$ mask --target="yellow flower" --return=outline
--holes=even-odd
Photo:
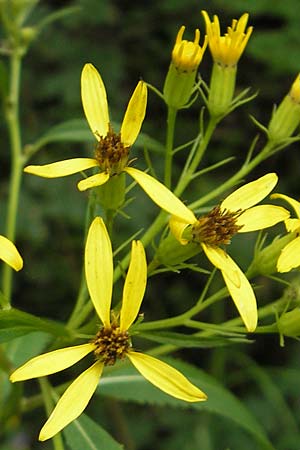
[[[294,268],[300,267],[300,202],[286,195],[282,194],[273,194],[271,198],[279,198],[287,201],[294,210],[297,218],[288,218],[285,220],[285,224],[287,231],[291,233],[294,232],[296,233],[296,237],[283,248],[277,262],[277,268],[278,272],[288,272]]]
[[[199,44],[200,38],[200,32],[197,28],[195,32],[195,37],[194,41],[188,41],[182,39],[185,29],[183,25],[179,31],[177,35],[175,44],[173,48],[172,55],[172,61],[177,70],[188,72],[192,72],[196,71],[201,61],[207,45],[207,37],[205,36],[204,42],[202,48]]]
[[[202,11],[206,26],[206,31],[208,38],[208,44],[214,61],[219,64],[230,67],[236,65],[244,50],[247,44],[254,27],[250,27],[246,30],[249,15],[246,13],[241,16],[239,20],[234,19],[231,26],[227,27],[227,33],[223,36],[221,36],[220,27],[218,16],[214,15],[212,23],[206,11]]]
[[[59,400],[54,410],[40,432],[39,439],[43,441],[52,437],[80,415],[86,407],[98,385],[104,366],[114,364],[117,359],[127,358],[147,380],[168,394],[188,402],[204,401],[207,397],[204,393],[191,383],[178,371],[160,360],[132,349],[129,331],[138,314],[145,290],[147,278],[147,264],[143,244],[139,241],[133,241],[131,259],[123,290],[122,308],[118,317],[111,313],[111,303],[113,280],[113,257],[110,239],[102,219],[98,217],[92,223],[88,234],[85,251],[85,270],[87,284],[91,299],[98,315],[103,325],[98,332],[95,338],[89,343],[57,350],[35,357],[13,372],[10,378],[12,382],[44,376],[58,372],[71,366],[93,351],[96,361],[71,384]]]
[[[248,331],[254,331],[257,325],[257,308],[255,295],[249,281],[238,266],[220,246],[229,244],[234,234],[264,229],[288,218],[290,214],[283,208],[272,205],[264,205],[254,206],[268,195],[277,183],[278,178],[275,173],[270,173],[241,187],[228,196],[221,204],[212,209],[208,214],[199,218],[194,217],[192,221],[188,218],[182,219],[172,216],[170,220],[170,228],[175,237],[184,245],[190,241],[199,243],[208,258],[214,266],[220,270],[232,298]],[[187,239],[183,237],[183,232],[191,225],[191,238]]]
[[[27,166],[23,171],[46,178],[57,178],[80,172],[93,167],[98,167],[100,172],[83,180],[78,183],[79,190],[83,191],[87,189],[102,185],[108,181],[110,177],[125,172],[131,176],[156,204],[171,214],[176,214],[180,216],[187,214],[186,207],[182,208],[182,203],[161,183],[149,175],[135,168],[129,166],[128,160],[129,150],[137,138],[145,115],[147,100],[147,88],[144,82],[139,82],[130,100],[121,127],[120,134],[115,134],[110,125],[106,92],[101,76],[92,64],[86,64],[83,69],[81,80],[81,91],[83,107],[89,125],[98,143],[95,152],[95,158],[74,158],[40,166],[36,165]]]
[[[15,246],[10,240],[5,237],[4,236],[0,235],[0,259],[2,260],[9,265],[15,270],[18,271],[22,269],[23,265],[23,260]]]

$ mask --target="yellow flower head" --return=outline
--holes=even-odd
[[[227,33],[223,36],[221,36],[220,25],[218,17],[215,14],[212,23],[206,11],[202,11],[206,26],[206,31],[208,38],[208,44],[214,61],[219,64],[226,66],[235,66],[242,54],[247,44],[254,27],[250,27],[246,30],[249,15],[246,13],[241,16],[239,20],[232,20],[232,25],[227,28]]]
[[[0,259],[17,271],[21,270],[23,266],[23,262],[22,258],[14,244],[8,239],[0,234]]]
[[[194,41],[188,41],[182,39],[185,29],[183,25],[179,31],[177,35],[175,44],[172,53],[172,61],[177,70],[188,72],[192,72],[196,71],[201,61],[207,45],[207,36],[205,36],[204,42],[202,48],[199,44],[200,38],[200,33],[199,29],[195,29],[195,37]]]
[[[264,229],[288,218],[290,214],[283,208],[272,205],[255,205],[266,197],[276,185],[278,178],[276,174],[270,173],[239,188],[222,201],[220,205],[214,208],[207,214],[199,218],[193,217],[193,220],[171,217],[170,228],[175,237],[184,245],[190,241],[199,243],[212,264],[220,270],[232,298],[248,331],[254,331],[257,324],[257,309],[255,296],[250,283],[237,265],[220,246],[229,244],[231,239],[236,233],[247,232]],[[190,226],[190,239],[183,238],[183,233]]]
[[[285,224],[287,231],[291,233],[295,232],[295,238],[285,246],[282,250],[277,262],[277,269],[279,273],[288,272],[294,268],[300,267],[300,202],[286,195],[282,194],[273,194],[271,198],[277,198],[285,200],[294,210],[297,218],[289,218],[285,220]]]
[[[61,397],[52,413],[40,433],[39,439],[43,441],[52,437],[80,415],[86,407],[97,387],[105,365],[112,365],[118,360],[127,357],[140,373],[150,382],[168,394],[185,401],[190,402],[204,401],[207,397],[202,391],[192,384],[177,370],[165,363],[153,357],[133,350],[131,342],[129,329],[137,317],[146,287],[147,275],[147,266],[144,248],[140,241],[133,241],[131,259],[123,290],[122,306],[118,317],[111,313],[111,306],[113,279],[113,257],[110,239],[102,219],[98,217],[92,223],[88,233],[85,251],[85,270],[87,284],[91,299],[102,324],[97,334],[91,342],[84,344],[57,350],[35,357],[13,372],[9,380],[13,382],[39,377],[55,373],[73,365],[90,353],[94,354],[95,362],[72,383]]]
[[[188,214],[188,209],[178,200],[176,196],[161,183],[149,175],[128,165],[128,155],[129,149],[135,141],[139,133],[145,115],[147,99],[147,88],[144,82],[139,82],[128,104],[119,134],[115,134],[110,125],[106,92],[101,76],[92,64],[86,64],[83,69],[81,79],[81,92],[83,107],[89,125],[97,141],[97,145],[94,158],[75,158],[44,165],[31,165],[26,167],[24,171],[41,177],[50,178],[62,177],[77,173],[96,166],[100,172],[78,182],[78,189],[82,191],[102,185],[108,181],[111,176],[124,172],[131,176],[157,205],[171,214],[181,217]]]

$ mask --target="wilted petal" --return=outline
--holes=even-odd
[[[121,142],[126,146],[131,146],[135,141],[140,131],[145,115],[147,103],[147,87],[145,82],[140,81],[136,87],[128,104],[124,117],[121,128]]]
[[[84,411],[97,387],[104,365],[101,361],[96,363],[80,375],[67,389],[59,400],[55,408],[51,414],[48,420],[40,431],[39,440],[44,441],[52,437],[74,420]]]
[[[25,380],[44,376],[52,374],[63,370],[71,366],[83,358],[89,353],[93,351],[95,347],[95,345],[91,343],[65,348],[43,354],[33,358],[17,369],[10,375],[10,380],[13,382]]]
[[[85,250],[85,271],[87,284],[91,299],[98,314],[104,326],[109,327],[110,325],[110,310],[112,293],[113,279],[113,259],[111,243],[108,233],[102,218],[96,217],[90,226],[87,238]]]
[[[84,191],[88,189],[103,185],[107,182],[109,178],[109,174],[106,172],[102,172],[91,176],[85,179],[80,181],[77,185],[77,186],[80,191]]]
[[[293,240],[288,244],[284,247],[278,259],[277,264],[277,270],[282,273],[284,272],[288,272],[294,268],[299,267],[300,265],[300,236],[299,236]]]
[[[191,225],[185,221],[183,221],[179,218],[175,216],[171,216],[170,220],[169,221],[169,226],[171,231],[174,236],[182,245],[186,245],[189,241],[186,239],[182,238],[184,231],[187,227]]]
[[[292,206],[298,218],[300,218],[300,202],[288,196],[283,194],[275,193],[276,194],[272,194],[271,197],[273,199],[277,199],[277,198],[285,200],[288,203]]]
[[[201,244],[208,258],[221,272],[229,292],[248,331],[254,331],[257,325],[257,308],[256,299],[251,285],[245,275],[234,261],[220,248],[208,246]]]
[[[277,175],[274,173],[269,173],[260,178],[241,187],[228,196],[221,204],[221,208],[226,210],[233,211],[244,210],[253,206],[257,204],[269,194],[277,183],[278,179]]]
[[[127,167],[123,170],[126,172],[134,179],[153,201],[155,203],[160,207],[169,213],[178,217],[182,220],[189,224],[194,223],[196,219],[192,211],[188,208],[167,188],[161,183],[151,176],[137,169],[131,167]]]
[[[74,158],[44,165],[31,165],[24,168],[24,172],[47,178],[55,178],[62,177],[74,174],[96,166],[98,165],[97,160],[90,158]]]
[[[85,115],[90,127],[97,140],[99,140],[100,136],[105,137],[107,134],[109,127],[109,118],[107,98],[104,84],[100,75],[97,70],[92,64],[88,63],[83,67],[81,78],[81,94],[83,107]]]
[[[239,233],[254,231],[259,230],[270,227],[280,222],[288,219],[290,214],[287,210],[281,207],[273,205],[258,205],[246,210],[237,218],[236,225],[243,227],[239,231]]]
[[[0,259],[2,260],[9,265],[15,270],[18,271],[22,269],[23,265],[23,260],[14,244],[8,239],[0,234]]]
[[[128,330],[131,325],[137,317],[144,294],[147,281],[147,266],[146,257],[143,245],[140,241],[133,241],[132,244],[131,259],[124,285],[123,292],[122,306],[120,313],[120,327],[121,331]]]
[[[207,400],[207,396],[199,389],[194,385],[183,375],[179,371],[165,363],[155,358],[148,355],[136,352],[130,351],[127,355],[132,363],[141,374],[150,382],[161,390],[174,397],[189,402],[195,402]]]

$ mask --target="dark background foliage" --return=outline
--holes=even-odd
[[[300,69],[300,13],[297,0],[276,1],[260,0],[213,0],[209,2],[169,0],[140,1],[100,0],[56,1],[42,0],[31,17],[29,22],[34,23],[47,14],[65,6],[79,5],[78,12],[52,24],[43,30],[26,57],[23,71],[21,105],[24,144],[30,144],[52,126],[69,119],[83,117],[79,87],[80,73],[84,63],[92,62],[101,73],[107,89],[111,116],[115,122],[121,122],[128,99],[140,77],[161,90],[169,64],[171,51],[179,26],[186,24],[186,38],[193,39],[194,28],[199,27],[203,36],[204,26],[200,11],[204,7],[210,14],[217,13],[222,24],[228,24],[246,10],[250,13],[250,24],[254,26],[254,32],[239,65],[238,90],[251,86],[259,95],[254,101],[229,116],[218,127],[204,161],[207,165],[232,155],[236,158],[229,168],[201,178],[191,195],[195,199],[221,182],[240,165],[257,130],[249,118],[250,113],[264,124],[268,123],[273,105],[285,95]],[[25,261],[24,270],[15,278],[14,305],[28,312],[59,320],[68,318],[78,289],[83,250],[83,225],[87,196],[76,191],[76,176],[53,180],[45,180],[28,175],[24,177],[18,221],[18,244]],[[212,374],[239,396],[262,423],[278,450],[299,450],[299,384],[290,382],[299,374],[299,344],[287,339],[285,348],[280,348],[278,337],[258,336],[255,345],[213,350],[187,351],[180,355]],[[141,407],[130,404],[112,406],[94,399],[90,411],[106,429],[122,440],[117,430],[125,429],[124,416],[127,421],[128,442],[133,441],[139,450],[157,449],[216,450],[234,449],[253,450],[255,445],[246,434],[228,422],[207,414],[151,407]],[[182,312],[197,299],[205,278],[195,272],[179,276],[164,275],[155,278],[148,289],[144,309],[148,319],[156,319]],[[275,170],[280,176],[279,190],[299,198],[299,175],[300,169],[299,144],[295,144],[269,160],[250,177]],[[116,228],[120,241],[139,228],[146,227],[152,217],[152,208],[141,193],[135,190],[136,202],[129,210],[131,220],[119,219]],[[32,160],[37,163],[90,154],[92,144],[62,143],[45,146]],[[150,92],[147,117],[142,130],[163,143],[165,138],[166,106]],[[5,204],[7,198],[10,161],[6,128],[1,115],[0,186],[1,209],[0,230],[4,230]],[[200,104],[196,102],[191,109],[179,114],[176,143],[181,144],[194,137],[197,130]],[[252,254],[252,237],[248,245],[233,242],[232,251],[245,267]],[[208,320],[219,321],[223,317],[235,317],[235,310],[225,302],[209,312]],[[25,417],[25,427],[34,443],[41,411],[32,418]],[[277,296],[276,288],[264,278],[261,302],[266,303]],[[201,76],[209,81],[211,63],[208,51],[201,66]],[[151,157],[157,173],[162,174],[161,160],[154,152]],[[284,399],[291,416],[282,417],[279,398]],[[133,156],[139,156],[138,167],[146,168],[143,156],[133,149]],[[183,157],[179,155],[175,171],[176,177],[182,168]],[[28,447],[11,448],[41,448],[41,444],[28,443]],[[289,382],[282,373],[290,373]]]

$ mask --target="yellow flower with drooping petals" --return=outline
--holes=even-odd
[[[191,222],[187,217],[185,220],[172,216],[170,220],[170,228],[175,237],[184,245],[189,242],[198,242],[212,264],[221,271],[229,292],[248,331],[254,331],[257,325],[257,308],[255,295],[249,281],[238,266],[220,246],[229,244],[232,237],[237,233],[241,233],[264,229],[289,218],[289,212],[283,208],[273,205],[262,205],[254,206],[268,195],[277,183],[278,178],[275,173],[270,173],[241,187],[235,191],[207,214],[199,218],[194,217]],[[184,233],[190,232],[187,227],[191,227],[189,239],[185,238]]]
[[[80,415],[86,407],[97,387],[105,365],[112,365],[118,360],[127,357],[136,368],[147,380],[166,393],[184,401],[191,402],[203,401],[207,399],[206,395],[199,389],[191,383],[178,371],[164,362],[153,357],[133,350],[131,343],[129,329],[137,317],[145,291],[147,279],[147,265],[144,248],[140,241],[132,241],[131,259],[123,290],[122,306],[118,317],[111,313],[111,305],[113,281],[113,257],[110,239],[102,218],[96,217],[91,225],[88,234],[85,251],[85,270],[88,289],[95,309],[103,325],[93,340],[88,343],[56,350],[36,357],[30,360],[11,374],[10,379],[13,382],[49,375],[70,367],[90,353],[94,353],[95,360],[94,364],[82,373],[67,389],[58,402],[55,408],[40,433],[39,439],[43,441],[52,437]]]
[[[206,26],[206,31],[208,38],[208,43],[214,62],[226,66],[235,66],[240,58],[247,44],[252,32],[253,27],[250,27],[246,30],[249,15],[246,13],[241,16],[239,20],[233,19],[231,27],[227,27],[227,32],[221,37],[220,25],[219,20],[217,15],[214,15],[212,23],[206,11],[202,10],[202,14],[204,18]]]
[[[129,166],[128,158],[130,148],[134,143],[140,131],[145,115],[147,100],[147,87],[145,83],[140,81],[134,91],[127,107],[119,135],[114,132],[110,124],[106,91],[101,76],[92,64],[85,64],[81,78],[81,92],[83,108],[90,127],[97,141],[97,145],[94,158],[74,158],[40,166],[32,165],[25,167],[24,171],[41,177],[50,178],[64,177],[94,167],[99,167],[99,173],[88,177],[77,184],[80,191],[103,185],[112,177],[125,172],[132,177],[157,205],[171,214],[179,215],[188,214],[186,207],[182,208],[182,204],[171,191],[153,177],[135,168]]]
[[[296,218],[289,218],[285,220],[285,224],[287,231],[291,233],[296,232],[296,237],[283,248],[277,262],[277,270],[282,273],[287,272],[291,270],[300,266],[300,202],[286,195],[277,193],[272,195],[272,198],[277,198],[285,200],[294,210],[296,214]]]
[[[13,243],[7,238],[1,235],[0,236],[0,259],[17,271],[21,270],[23,266],[23,260],[17,249]]]

